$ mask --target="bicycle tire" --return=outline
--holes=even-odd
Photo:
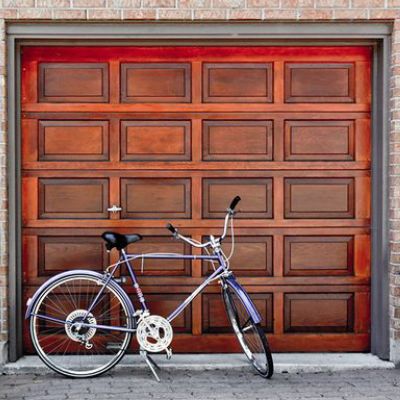
[[[246,356],[253,367],[259,375],[267,379],[271,378],[273,374],[273,360],[267,338],[260,323],[256,324],[244,305],[242,300],[235,290],[227,285],[222,289],[224,302],[227,313],[235,334]],[[247,332],[253,333],[255,342],[251,343],[250,338]],[[259,352],[255,353],[250,347],[256,345],[258,348]],[[259,354],[256,359],[255,354]]]
[[[62,293],[62,285],[67,282],[87,280],[96,285],[100,290],[99,279],[90,274],[81,272],[67,277],[63,276],[56,280],[40,294],[32,309],[33,316],[30,317],[30,333],[32,342],[37,353],[43,362],[52,370],[62,375],[72,378],[86,378],[98,376],[105,373],[116,365],[123,357],[130,344],[132,336],[132,332],[125,332],[120,348],[112,354],[110,360],[99,366],[94,367],[90,367],[90,363],[86,364],[86,361],[92,361],[92,364],[98,360],[102,360],[106,356],[96,349],[97,354],[88,353],[88,349],[86,349],[86,353],[81,355],[85,358],[85,364],[80,363],[80,368],[62,365],[62,356],[67,357],[79,357],[79,354],[67,356],[68,346],[72,345],[77,346],[68,334],[66,325],[59,328],[51,327],[51,321],[49,322],[50,327],[46,331],[58,329],[58,333],[54,333],[53,336],[64,336],[63,342],[66,349],[54,347],[54,354],[50,355],[46,354],[45,345],[42,344],[38,336],[40,334],[39,329],[41,324],[47,323],[47,321],[34,316],[46,308],[45,299],[49,299],[47,306],[48,310],[54,313],[59,312],[66,319],[70,310],[77,304],[80,310],[82,304],[76,296],[74,300],[68,300],[68,296],[64,294],[59,294],[63,300],[59,310],[56,310],[56,302],[49,296],[56,296],[57,287]],[[134,323],[129,312],[129,306],[117,286],[114,282],[110,282],[106,289],[108,296],[115,296],[111,299],[114,303],[110,310],[116,306],[118,300],[126,317],[126,328],[133,328]],[[108,339],[103,336],[115,331],[103,330],[105,332],[99,340],[99,345],[95,341],[96,334],[102,333],[98,328],[90,339],[96,346],[102,346],[103,350],[108,350],[106,345],[100,342]],[[76,290],[78,283],[73,283],[68,290],[74,289]],[[108,316],[104,312],[99,316],[105,321]],[[94,356],[103,356],[103,358],[98,358],[93,361]],[[49,338],[42,338],[43,342],[49,341]],[[86,334],[92,328],[87,328]],[[96,318],[95,310],[92,315]],[[101,324],[101,319],[96,323]],[[117,335],[111,335],[117,337]]]

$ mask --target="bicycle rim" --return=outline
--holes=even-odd
[[[252,365],[259,374],[266,378],[270,378],[273,373],[273,363],[267,340],[264,332],[260,324],[254,322],[251,316],[245,307],[242,301],[235,291],[229,287],[226,287],[223,291],[223,296],[228,316],[231,322],[233,329],[246,356]]]
[[[46,365],[60,374],[71,377],[88,377],[100,375],[116,365],[123,356],[131,340],[132,333],[98,328],[82,328],[78,333],[71,324],[61,324],[38,317],[37,314],[65,321],[82,322],[108,326],[131,328],[131,321],[128,307],[125,300],[111,284],[105,290],[86,320],[83,320],[85,313],[102,286],[98,278],[88,275],[80,274],[61,278],[44,291],[33,308],[33,315],[30,321],[30,328],[32,341],[37,352]]]

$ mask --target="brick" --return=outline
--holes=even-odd
[[[290,9],[284,10],[278,10],[264,9],[263,12],[263,19],[268,20],[292,20],[297,18],[297,11],[295,10],[288,10]]]
[[[279,7],[279,0],[247,0],[247,7],[252,8],[259,8],[257,7],[264,8],[275,8]]]
[[[369,19],[386,19],[390,20],[396,18],[400,16],[400,9],[398,10],[377,9],[376,9],[377,10],[373,9],[369,10]]]
[[[302,7],[313,8],[314,6],[314,0],[281,0],[281,6],[279,6],[283,9],[288,8],[304,8]]]
[[[53,14],[53,18],[55,19],[64,20],[76,20],[87,19],[87,11],[85,10],[80,10],[76,9],[74,10],[54,10]]]
[[[178,0],[178,8],[182,8],[186,9],[188,8],[193,9],[206,8],[210,8],[211,6],[211,0]]]
[[[96,8],[105,7],[106,5],[106,0],[72,0],[72,7],[77,8]]]
[[[130,9],[128,10],[123,10],[122,13],[122,19],[127,20],[151,20],[156,19],[156,10],[154,9]]]
[[[115,9],[122,8],[140,8],[141,2],[141,0],[108,0],[107,5],[107,7]]]
[[[244,8],[245,4],[245,0],[213,0],[213,7],[218,8]]]
[[[226,10],[222,10],[212,9],[208,10],[204,9],[206,10],[195,10],[194,14],[194,18],[200,20],[226,20],[227,18],[227,12]]]
[[[331,10],[326,10],[306,9],[302,9],[300,10],[299,11],[298,17],[299,19],[320,20],[331,20],[333,17],[333,11]]]
[[[121,10],[103,9],[97,10],[93,10],[89,9],[88,12],[88,19],[103,20],[101,19],[112,20],[117,20],[121,19],[122,15],[122,14]]]
[[[350,0],[316,0],[315,5],[316,8],[322,8],[326,7],[333,8],[349,8],[350,4]]]
[[[262,18],[262,10],[256,9],[250,10],[252,9],[248,9],[246,10],[229,10],[228,13],[228,19],[235,20],[261,20]]]
[[[158,12],[158,17],[159,19],[180,20],[191,20],[192,18],[192,11],[190,10],[169,9],[160,9]]]
[[[337,9],[334,10],[334,19],[343,20],[363,19],[367,19],[368,15],[368,11],[365,9],[350,10],[342,9],[335,10]]]
[[[0,9],[0,18],[11,20],[17,19],[18,15],[18,10],[16,9]]]
[[[37,0],[37,4],[36,2],[37,7],[43,8],[47,7],[48,8],[69,8],[70,6],[70,0]]]
[[[14,8],[31,7],[35,7],[35,0],[3,0],[3,7],[6,8]]]
[[[384,4],[385,3],[381,0],[352,0],[352,8],[383,8]]]
[[[38,19],[51,19],[52,17],[52,13],[51,9],[46,8],[42,9],[36,8],[35,9],[31,8],[22,8],[18,10],[18,18],[21,19],[33,19],[31,20]]]
[[[175,7],[176,1],[174,0],[143,0],[143,7],[146,8],[171,8]]]

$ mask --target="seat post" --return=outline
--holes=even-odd
[[[144,311],[148,310],[143,293],[137,280],[135,275],[134,270],[127,256],[125,249],[121,249],[121,257],[124,261],[127,266],[132,280],[133,286],[134,287],[139,301],[143,310]]]

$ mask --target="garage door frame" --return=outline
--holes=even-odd
[[[283,44],[318,45],[352,45],[373,45],[372,94],[372,165],[372,208],[371,231],[372,242],[371,255],[371,291],[372,295],[371,314],[371,352],[384,359],[389,359],[389,224],[388,207],[389,107],[389,80],[391,24],[345,23],[204,23],[189,24],[169,23],[104,24],[12,24],[7,26],[7,59],[8,164],[8,189],[9,221],[8,242],[9,288],[8,292],[9,304],[9,361],[16,361],[22,354],[22,284],[21,249],[21,202],[20,111],[20,57],[22,44],[42,45],[50,41],[67,44],[66,39],[72,44],[80,43],[91,44],[94,38],[102,44],[122,39],[131,45],[148,40],[165,41],[193,40],[197,43],[212,39],[213,46],[219,41],[224,44],[228,42],[237,44],[257,40],[257,44]]]

